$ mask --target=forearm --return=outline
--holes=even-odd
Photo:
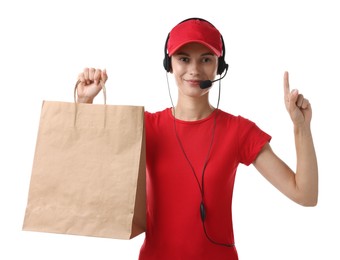
[[[305,126],[294,127],[295,144],[296,148],[297,162],[295,179],[296,181],[296,189],[298,189],[300,203],[307,206],[314,206],[317,204],[318,196],[318,169],[317,160],[310,125]]]

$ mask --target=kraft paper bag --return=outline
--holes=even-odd
[[[130,239],[145,231],[146,200],[145,191],[145,145],[144,122],[144,107],[134,106],[107,105],[95,104],[81,104],[69,102],[44,101],[42,107],[27,203],[23,226],[23,230],[121,239]]]

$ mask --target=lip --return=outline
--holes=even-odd
[[[202,80],[184,80],[191,85],[195,86],[199,86],[201,81]]]

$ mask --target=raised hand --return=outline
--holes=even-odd
[[[105,69],[103,70],[91,68],[85,68],[83,72],[79,74],[78,79],[78,84],[77,91],[78,99],[77,101],[81,103],[92,103],[94,98],[98,94],[105,84],[105,83],[108,78],[107,74]]]
[[[312,111],[311,106],[309,100],[305,98],[301,93],[300,95],[297,89],[290,90],[289,80],[289,76],[288,72],[284,72],[284,100],[286,108],[293,122],[294,126],[301,126],[305,124],[310,125],[312,115]]]

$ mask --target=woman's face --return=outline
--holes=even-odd
[[[196,97],[202,96],[209,92],[210,88],[206,89],[201,89],[199,85],[201,81],[208,80],[214,80],[217,72],[218,58],[210,49],[203,45],[198,43],[190,43],[185,45],[173,54],[171,58],[172,72],[173,73],[178,87],[181,95],[182,94],[187,96]]]

